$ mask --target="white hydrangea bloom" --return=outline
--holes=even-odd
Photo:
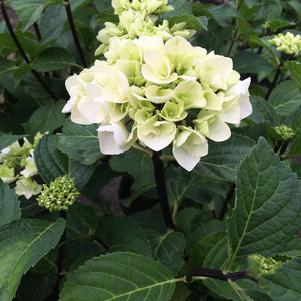
[[[182,36],[173,36],[169,30],[168,36],[158,33],[159,26],[150,25],[154,19],[149,13],[162,9],[167,1],[129,0],[115,0],[113,5],[122,22],[114,28],[110,27],[115,36],[110,37],[104,53],[106,61],[96,61],[92,67],[66,80],[66,87],[71,97],[64,109],[64,112],[71,112],[71,121],[83,124],[99,123],[98,133],[101,153],[111,155],[122,154],[135,143],[157,152],[172,144],[173,154],[178,163],[189,171],[195,167],[202,157],[208,154],[208,139],[218,142],[227,140],[231,135],[230,123],[238,127],[241,120],[252,114],[252,107],[249,98],[250,79],[240,80],[240,76],[233,68],[232,59],[207,51],[200,47],[195,47]],[[125,33],[121,35],[115,29],[121,26]],[[185,26],[180,24],[174,30],[182,30]],[[167,22],[160,24],[168,28]]]
[[[15,189],[16,193],[21,196],[24,196],[28,199],[40,192],[41,186],[35,181],[33,177],[38,174],[34,159],[34,149],[37,144],[42,136],[40,133],[37,133],[34,139],[34,143],[32,144],[25,138],[23,138],[23,144],[17,141],[5,148],[0,151],[0,179],[5,183],[16,183]]]

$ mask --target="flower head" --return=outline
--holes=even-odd
[[[66,88],[71,96],[63,111],[71,113],[71,121],[83,124],[99,123],[98,134],[101,153],[112,155],[123,153],[136,143],[158,152],[172,144],[173,154],[178,163],[188,170],[193,169],[202,157],[208,154],[208,139],[218,142],[227,140],[231,135],[230,124],[238,126],[241,120],[253,113],[248,91],[250,79],[240,80],[240,75],[233,68],[233,59],[209,52],[200,47],[195,47],[182,36],[162,35],[158,33],[158,27],[149,26],[154,18],[150,15],[166,5],[166,1],[129,0],[117,0],[112,3],[120,19],[120,25],[127,34],[111,37],[104,53],[105,61],[96,61],[92,67],[83,71],[78,75],[74,75],[66,80]],[[183,29],[182,25],[173,28],[178,31]],[[161,25],[167,26],[166,22]]]
[[[44,184],[41,192],[37,199],[39,206],[44,207],[50,211],[68,210],[69,207],[74,204],[76,200],[79,195],[79,193],[73,180],[65,176],[63,176],[56,179],[48,185]]]
[[[297,56],[301,53],[301,37],[299,34],[295,35],[289,32],[285,34],[281,33],[276,35],[271,39],[269,41],[271,44],[275,46],[277,50],[284,53],[288,55]]]

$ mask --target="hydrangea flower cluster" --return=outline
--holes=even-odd
[[[276,47],[277,50],[284,53],[288,55],[298,56],[300,54],[301,50],[301,37],[299,34],[295,35],[289,32],[285,34],[281,33],[273,37],[269,42]]]
[[[41,193],[37,199],[39,206],[44,207],[50,211],[55,211],[68,210],[69,207],[74,204],[76,200],[79,195],[79,193],[73,180],[69,178],[65,175],[54,180],[48,185],[44,184]]]
[[[37,169],[35,165],[33,152],[35,147],[42,136],[41,134],[37,134],[34,140],[34,143],[32,144],[24,137],[21,144],[18,140],[11,145],[1,150],[0,155],[0,179],[5,183],[11,183],[16,182],[15,190],[17,195],[23,195],[27,199],[31,198],[33,195],[37,195],[41,190],[41,186],[33,178],[37,173]]]
[[[99,31],[97,38],[101,44],[96,51],[96,55],[100,55],[107,51],[112,37],[118,37],[126,39],[134,39],[141,36],[159,36],[165,41],[169,39],[173,36],[182,36],[186,38],[190,38],[195,34],[195,30],[186,29],[186,23],[184,22],[178,23],[171,26],[167,20],[163,20],[162,24],[156,25],[159,14],[173,10],[172,6],[168,5],[168,0],[112,0],[112,5],[116,14],[119,18],[119,25],[107,21],[104,28]]]
[[[76,123],[83,124],[100,124],[98,129],[100,149],[103,154],[115,155],[123,153],[136,143],[155,151],[159,151],[173,144],[173,154],[177,162],[188,171],[192,170],[203,156],[207,156],[208,150],[207,138],[219,142],[227,140],[232,134],[228,124],[239,125],[241,120],[252,113],[252,107],[249,100],[249,91],[250,79],[240,80],[240,75],[233,68],[232,58],[217,55],[200,47],[194,47],[182,36],[171,37],[166,41],[160,36],[155,36],[141,36],[135,39],[115,37],[110,37],[108,49],[104,54],[106,61],[97,60],[91,68],[83,70],[79,75],[74,75],[67,79],[66,87],[70,95],[70,99],[64,108],[63,113],[71,112],[71,120]],[[138,3],[150,3],[145,0]]]

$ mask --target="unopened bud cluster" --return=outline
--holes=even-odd
[[[79,195],[79,193],[73,180],[65,176],[63,176],[56,179],[48,185],[44,184],[42,188],[41,194],[38,196],[37,201],[40,207],[44,207],[50,211],[55,211],[68,210],[68,208],[74,204],[76,200]]]
[[[288,55],[297,56],[300,54],[301,50],[301,37],[299,34],[295,35],[289,32],[285,34],[281,33],[274,36],[269,42],[276,47],[277,50]]]
[[[281,125],[274,128],[274,129],[276,133],[279,137],[282,140],[286,141],[292,139],[295,135],[295,134],[294,130],[287,126],[283,124]]]

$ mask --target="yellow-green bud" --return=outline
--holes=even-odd
[[[282,125],[275,127],[274,129],[276,133],[281,139],[281,140],[285,140],[285,141],[289,140],[293,138],[295,134],[293,130],[293,129],[287,126],[282,124]]]
[[[295,35],[289,32],[285,34],[279,33],[281,34],[276,35],[271,39],[269,41],[271,44],[275,46],[277,50],[284,53],[288,55],[298,56],[300,54],[301,50],[301,36],[299,35]]]
[[[248,274],[249,276],[258,280],[261,281],[261,277],[267,274],[274,274],[278,268],[282,265],[282,261],[277,261],[274,259],[270,257],[267,258],[261,255],[257,254],[253,254],[248,257]]]
[[[74,204],[76,200],[79,195],[79,193],[73,180],[69,178],[65,175],[56,179],[48,185],[44,184],[41,193],[37,199],[39,206],[44,207],[50,211],[68,210],[69,207]]]

